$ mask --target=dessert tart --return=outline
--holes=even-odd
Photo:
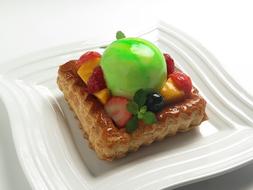
[[[170,55],[166,53],[163,54],[155,45],[150,42],[140,38],[126,38],[122,32],[118,32],[116,40],[106,47],[102,55],[94,51],[89,51],[83,54],[79,59],[69,61],[59,67],[58,74],[57,83],[70,107],[79,119],[81,128],[90,143],[90,147],[94,149],[100,159],[107,160],[111,160],[123,157],[129,152],[138,150],[140,146],[150,144],[155,141],[164,139],[165,137],[174,135],[179,132],[185,132],[199,125],[206,117],[205,110],[206,102],[199,94],[198,90],[193,86],[189,76],[175,68],[174,61]]]

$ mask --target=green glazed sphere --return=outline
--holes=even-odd
[[[136,91],[140,89],[153,89],[159,91],[163,84],[166,80],[167,76],[167,72],[165,59],[163,55],[159,49],[155,45],[150,42],[140,38],[122,38],[124,39],[117,40],[112,43],[107,47],[102,56],[101,63],[100,63],[102,68],[107,86],[110,89],[113,96],[122,96],[127,98],[132,99]]]

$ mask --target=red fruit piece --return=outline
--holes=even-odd
[[[185,74],[181,72],[176,71],[176,72],[173,73],[168,76],[171,77],[172,80],[179,89],[184,91],[186,95],[189,95],[191,91],[192,87],[192,85],[191,78]]]
[[[169,54],[165,53],[164,52],[165,61],[166,59],[167,69],[167,75],[172,74],[174,71],[174,66],[175,68],[174,64],[175,66],[174,61]]]
[[[87,85],[87,89],[89,93],[94,93],[99,91],[105,88],[106,88],[105,80],[104,79],[103,72],[100,66],[99,66],[94,69],[92,74],[88,80]]]
[[[101,54],[95,51],[89,51],[85,53],[77,60],[76,65],[76,70],[78,70],[82,64],[90,60],[98,58],[101,58]]]
[[[128,101],[126,98],[122,97],[114,96],[105,104],[105,109],[108,114],[114,121],[119,128],[123,128],[127,123],[131,117],[132,116],[130,112],[128,112],[127,107]]]

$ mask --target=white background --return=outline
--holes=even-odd
[[[253,96],[253,57],[253,4],[249,1],[225,1],[181,0],[173,1],[157,0],[153,1],[135,0],[122,1],[118,0],[85,0],[81,1],[59,0],[52,1],[48,0],[40,1],[8,1],[0,0],[0,65],[17,57],[41,50],[47,48],[77,41],[94,40],[98,41],[107,39],[112,37],[117,30],[122,30],[128,35],[134,35],[154,24],[160,19],[183,31],[203,44],[209,51],[213,53],[223,66],[232,76],[239,83]],[[18,162],[13,145],[11,134],[5,114],[0,112],[0,190],[31,190],[23,174]],[[227,189],[240,190],[253,189],[253,164],[219,177],[180,188],[178,189],[200,190],[205,189],[209,190],[213,189],[220,190]]]

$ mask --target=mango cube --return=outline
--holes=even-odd
[[[99,91],[93,94],[100,100],[100,102],[103,104],[105,104],[108,100],[110,97],[110,93],[109,89],[105,88],[105,89]]]
[[[88,80],[92,74],[94,69],[94,68],[98,66],[100,61],[100,58],[96,58],[91,60],[90,60],[86,62],[81,65],[77,72],[78,74],[85,83],[87,84]]]
[[[171,78],[169,78],[164,85],[161,90],[160,93],[164,98],[166,101],[170,103],[175,102],[182,100],[185,96],[185,95],[184,91],[178,89],[174,84]]]

